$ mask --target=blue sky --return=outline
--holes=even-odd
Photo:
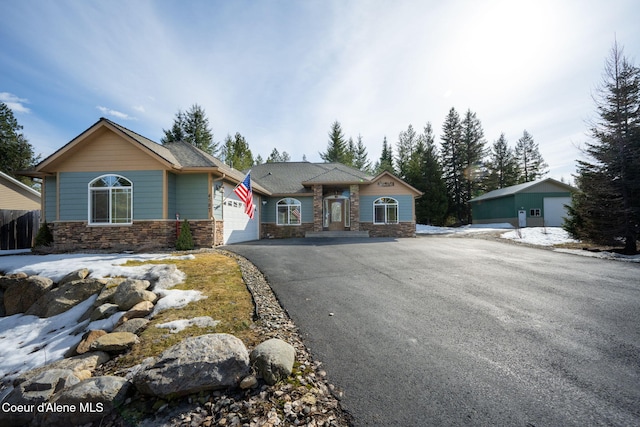
[[[159,142],[164,130],[171,127],[176,112],[197,103],[205,109],[216,141],[222,142],[227,134],[242,133],[253,152],[266,158],[274,147],[289,153],[293,160],[321,161],[318,153],[326,149],[331,122],[339,120],[347,136],[362,136],[372,161],[379,157],[384,135],[393,145],[409,124],[419,130],[431,121],[438,142],[445,117],[452,106],[461,114],[471,108],[482,122],[488,147],[503,132],[512,147],[525,129],[533,136],[551,169],[550,177],[568,179],[575,170],[575,160],[581,156],[577,146],[588,140],[588,122],[596,117],[592,96],[615,38],[627,56],[640,66],[640,34],[637,27],[640,5],[636,0],[438,1],[271,0],[257,1],[96,1],[0,0],[0,99],[12,108],[28,139],[43,157],[51,154],[104,116]]]

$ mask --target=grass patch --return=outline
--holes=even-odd
[[[244,282],[237,262],[231,258],[215,253],[195,254],[195,260],[167,260],[143,262],[128,262],[127,266],[147,264],[174,264],[187,275],[185,281],[171,289],[196,290],[202,292],[206,298],[190,303],[181,309],[171,309],[161,312],[153,318],[146,329],[139,336],[141,341],[132,347],[131,351],[118,359],[118,370],[139,364],[144,358],[158,355],[163,351],[186,338],[211,333],[229,333],[241,339],[250,348],[257,344],[258,338],[252,327],[254,308],[252,298]],[[176,333],[170,333],[167,329],[155,327],[155,325],[181,319],[189,319],[202,316],[208,316],[221,322],[215,327],[200,328],[193,326]]]

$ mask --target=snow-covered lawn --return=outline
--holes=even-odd
[[[66,312],[47,318],[39,318],[35,316],[20,314],[0,318],[0,383],[14,377],[19,373],[62,358],[65,352],[79,342],[84,331],[95,329],[111,330],[124,312],[117,313],[107,319],[92,322],[88,320],[78,323],[83,314],[90,308],[97,296],[95,295]],[[30,275],[38,275],[48,277],[56,282],[70,272],[87,267],[91,272],[91,277],[98,278],[121,276],[139,279],[158,265],[124,266],[127,261],[169,260],[177,258],[167,254],[134,254],[130,255],[116,254],[60,254],[56,255],[22,255],[0,256],[0,271],[8,274],[22,271]],[[176,269],[171,274],[164,274],[156,285],[155,291],[161,296],[154,313],[161,309],[180,307],[203,297],[198,291],[169,289],[184,280],[184,273]],[[188,255],[177,259],[193,259],[194,255]]]

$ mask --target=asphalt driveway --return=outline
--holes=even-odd
[[[479,239],[429,236],[412,239],[314,240],[307,239],[269,240],[231,246],[227,248],[248,258],[265,274],[275,293],[300,330],[312,354],[323,362],[329,381],[344,391],[343,407],[353,415],[356,425],[402,426],[483,425],[528,426],[640,425],[640,266]]]

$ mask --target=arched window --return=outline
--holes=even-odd
[[[396,199],[387,197],[382,197],[374,200],[374,224],[394,224],[398,223],[398,202]]]
[[[122,176],[114,175],[103,175],[90,182],[89,187],[89,224],[128,224],[132,223],[132,191],[133,187],[132,182]]]
[[[278,201],[276,207],[277,210],[276,215],[276,221],[277,225],[300,225],[302,213],[301,208],[301,204],[299,200],[292,198],[285,198]]]

